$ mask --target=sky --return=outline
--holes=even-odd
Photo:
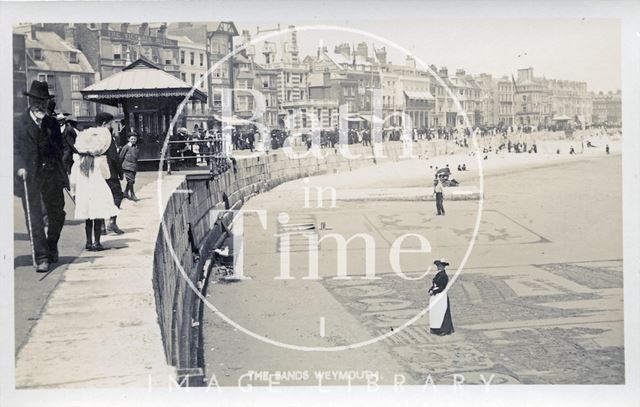
[[[429,65],[448,66],[450,75],[460,68],[471,74],[490,73],[495,77],[516,75],[518,68],[534,67],[534,76],[544,76],[548,78],[585,81],[590,91],[605,91],[621,89],[621,62],[620,23],[614,19],[489,19],[443,20],[413,20],[391,21],[326,21],[326,25],[362,30],[397,44]],[[378,47],[386,45],[388,57],[393,63],[404,63],[406,53],[377,39],[350,32],[326,29],[298,32],[298,40],[301,57],[315,54],[320,40],[332,51],[336,44],[344,42],[355,44],[364,40]],[[261,28],[275,28],[279,22],[283,29],[291,24],[298,27],[317,25],[317,20],[310,24],[303,21],[251,21],[235,20],[238,31],[248,30],[255,39],[257,26]]]

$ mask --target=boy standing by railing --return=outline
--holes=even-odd
[[[135,194],[134,189],[135,178],[137,170],[137,164],[139,151],[139,147],[137,145],[137,135],[133,132],[129,137],[129,141],[120,151],[120,158],[122,165],[122,167],[127,184],[124,193],[124,197],[133,201],[139,201]]]

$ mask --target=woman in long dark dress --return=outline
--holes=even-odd
[[[442,336],[451,334],[455,332],[452,321],[450,307],[449,299],[447,294],[443,292],[447,286],[449,280],[445,268],[449,263],[438,260],[434,261],[438,271],[432,281],[432,285],[428,292],[430,296],[429,304],[430,332],[433,334]]]

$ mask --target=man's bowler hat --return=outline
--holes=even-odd
[[[23,92],[24,95],[42,100],[46,100],[54,98],[55,96],[49,94],[49,87],[47,81],[40,81],[34,80],[31,84],[30,88],[28,92]]]

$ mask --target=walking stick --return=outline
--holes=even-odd
[[[74,197],[68,189],[64,188],[64,190],[75,206],[75,199]]]
[[[37,267],[35,255],[35,251],[33,239],[32,229],[31,216],[28,191],[26,176],[23,176],[23,180],[25,195],[27,224],[29,236],[33,266]]]

